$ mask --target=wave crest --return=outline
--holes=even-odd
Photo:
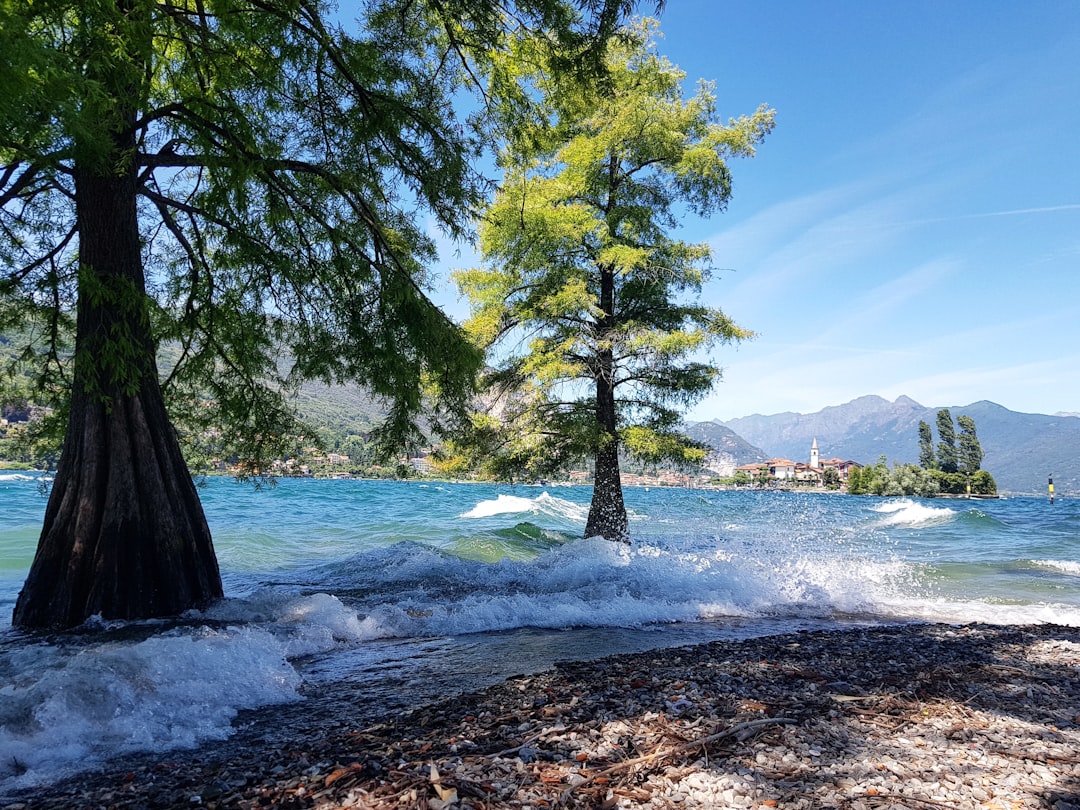
[[[554,497],[544,492],[534,498],[500,494],[493,500],[485,500],[478,503],[471,509],[461,514],[460,518],[475,519],[488,518],[502,515],[527,513],[536,514],[544,514],[583,523],[587,520],[588,507],[568,500]]]
[[[873,511],[886,515],[877,524],[883,527],[887,526],[898,527],[904,526],[917,527],[922,527],[945,524],[955,519],[958,514],[956,510],[948,508],[933,507],[904,498],[899,500],[884,502],[873,507]]]

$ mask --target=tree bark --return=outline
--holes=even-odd
[[[74,381],[68,427],[35,558],[14,609],[13,624],[27,628],[62,628],[76,626],[95,614],[108,619],[139,619],[177,614],[222,596],[222,585],[206,519],[165,408],[159,384],[142,263],[136,203],[135,145],[131,110],[113,136],[113,150],[108,159],[76,159],[76,212],[79,236],[79,286]]]
[[[138,619],[174,615],[222,597],[222,584],[208,526],[197,494],[164,409],[156,381],[148,381],[137,394],[117,397],[108,405],[82,392],[74,397],[62,458],[54,481],[35,558],[14,610],[13,624],[26,628],[64,628],[78,625],[96,614],[108,619]]]
[[[615,283],[613,270],[601,268],[600,306],[603,316],[598,326],[600,347],[597,353],[596,384],[596,411],[598,440],[595,455],[594,488],[585,530],[585,537],[600,536],[613,541],[628,542],[628,520],[623,497],[619,459],[619,448],[614,379],[615,374],[613,352],[603,342],[615,320]]]
[[[628,520],[623,497],[618,455],[618,442],[616,433],[605,433],[595,457],[594,487],[584,537],[602,536],[607,540],[629,542]]]

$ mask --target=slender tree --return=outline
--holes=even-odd
[[[552,82],[550,63],[525,45],[509,57],[519,83],[534,89],[551,125],[512,140],[500,156],[505,177],[479,228],[484,266],[456,276],[473,309],[467,327],[481,346],[497,350],[487,382],[492,414],[478,422],[487,461],[537,471],[587,457],[594,462],[594,489],[585,534],[626,540],[628,523],[622,494],[619,457],[622,450],[645,460],[700,460],[704,452],[676,433],[680,409],[708,393],[720,373],[716,366],[696,360],[710,347],[750,336],[719,310],[696,303],[711,258],[707,245],[686,243],[672,236],[684,209],[703,216],[724,209],[732,191],[728,158],[750,155],[773,126],[773,112],[763,107],[750,116],[720,123],[711,84],[701,82],[695,95],[683,98],[683,73],[654,51],[655,22],[647,20],[623,31],[609,43],[606,82]]]
[[[827,467],[822,474],[822,484],[829,490],[835,490],[840,488],[842,481],[838,470],[834,467]]]
[[[937,447],[937,468],[946,473],[955,473],[958,469],[958,461],[956,443],[955,430],[951,413],[948,409],[940,409],[937,413],[937,418],[936,422],[939,440]]]
[[[958,463],[959,471],[971,475],[980,471],[984,454],[977,436],[975,422],[969,415],[959,415],[956,420],[959,428],[958,445]]]
[[[919,444],[919,460],[920,466],[924,469],[933,469],[936,465],[936,460],[933,443],[932,427],[925,421],[920,421],[918,426]]]
[[[24,627],[73,626],[94,613],[121,619],[173,614],[223,594],[210,534],[171,419],[197,438],[211,428],[238,439],[233,450],[252,474],[300,433],[288,403],[289,392],[300,379],[360,379],[388,404],[385,438],[399,442],[412,435],[427,392],[452,410],[462,405],[481,356],[424,293],[424,267],[435,255],[429,222],[456,236],[485,189],[469,162],[480,151],[484,135],[454,114],[450,100],[490,66],[503,36],[524,26],[547,32],[569,66],[590,73],[579,55],[594,38],[606,39],[634,3],[625,0],[414,0],[366,0],[351,34],[321,0],[34,0],[0,5],[0,333],[13,328],[31,337],[20,359],[35,365],[39,391],[51,390],[68,415],[65,440],[33,566],[15,607],[14,622]],[[159,370],[156,350],[166,343],[175,349],[175,362]]]

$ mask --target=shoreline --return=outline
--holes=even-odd
[[[1080,628],[1049,625],[1022,626],[914,624],[804,632],[618,655],[587,662],[565,662],[539,674],[514,677],[487,689],[446,699],[372,725],[353,711],[348,697],[362,693],[364,684],[347,682],[298,703],[241,713],[230,738],[198,748],[114,759],[106,768],[0,800],[3,808],[322,808],[549,808],[553,807],[656,808],[956,808],[1077,810],[1080,806]]]

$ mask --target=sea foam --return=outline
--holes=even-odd
[[[493,500],[484,500],[459,516],[463,518],[487,518],[509,514],[521,514],[526,513],[550,515],[584,523],[588,513],[588,507],[568,500],[554,497],[544,492],[534,498],[500,494]]]
[[[1052,570],[1056,572],[1074,576],[1080,576],[1080,562],[1065,560],[1060,560],[1046,559],[1044,560],[1034,560],[1033,564],[1038,567]]]
[[[46,643],[4,649],[0,664],[4,683],[0,708],[0,793],[49,781],[72,772],[94,767],[116,753],[153,749],[191,748],[208,739],[221,739],[231,733],[231,722],[239,709],[297,700],[300,677],[286,659],[281,641],[264,630],[253,627],[175,629],[137,641]]]
[[[917,527],[925,527],[947,523],[956,517],[958,513],[954,509],[928,506],[908,499],[893,500],[875,505],[874,510],[887,516],[880,520],[879,525],[898,527],[906,526]]]

